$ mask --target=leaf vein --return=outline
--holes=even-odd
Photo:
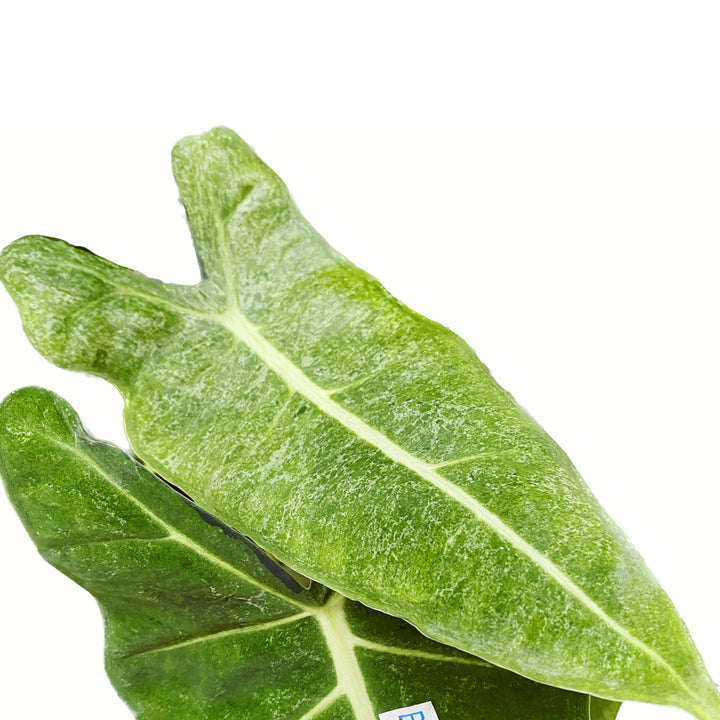
[[[311,612],[302,612],[294,615],[271,619],[260,622],[249,623],[191,638],[171,643],[143,649],[125,654],[121,657],[124,659],[171,651],[196,644],[222,639],[226,637],[254,632],[259,632],[287,624],[293,623],[310,616]]]
[[[371,641],[355,636],[354,645],[373,651],[401,656],[444,662],[451,662],[463,665],[472,665],[481,667],[492,668],[498,667],[478,658],[466,657],[461,657],[411,649],[385,645]]]

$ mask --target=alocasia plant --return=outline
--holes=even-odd
[[[12,394],[0,406],[0,469],[10,498],[44,558],[97,597],[106,623],[106,669],[121,696],[142,720],[206,720],[267,718],[276,720],[376,720],[379,712],[431,700],[441,718],[460,720],[614,720],[619,704],[542,685],[425,638],[405,622],[369,609],[315,584],[305,591],[244,538],[192,504],[114,446],[92,439],[68,404],[50,391],[27,387]]]
[[[99,375],[118,386],[126,402],[125,423],[133,450],[153,470],[189,493],[201,506],[258,543],[290,567],[351,598],[409,621],[427,635],[539,681],[609,698],[675,704],[706,720],[720,719],[720,698],[677,612],[628,540],[601,508],[563,452],[493,379],[468,346],[452,332],[412,312],[325,243],[298,212],[284,185],[233,132],[220,128],[178,143],[172,162],[195,242],[204,280],[192,287],[165,285],[58,240],[27,236],[7,248],[0,259],[0,276],[19,306],[26,332],[37,349],[58,365]]]

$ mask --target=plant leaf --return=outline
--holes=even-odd
[[[103,376],[120,388],[126,403],[125,424],[134,451],[156,472],[184,489],[203,507],[249,536],[290,567],[354,599],[409,621],[425,634],[537,680],[606,697],[676,704],[706,720],[720,719],[720,700],[682,621],[637,552],[596,501],[565,454],[493,379],[468,346],[452,332],[412,312],[326,244],[299,214],[284,185],[233,132],[220,128],[178,143],[172,162],[195,242],[204,280],[195,287],[166,286],[57,240],[30,236],[6,248],[0,261],[0,275],[19,306],[26,331],[35,346],[58,365]]]
[[[349,718],[376,720],[378,713],[431,699],[443,720],[515,719],[580,720],[616,715],[619,704],[541,685],[425,638],[402,620],[378,613],[315,584],[307,592],[241,536],[189,502],[113,446],[91,439],[68,404],[48,391],[30,387],[10,395],[0,407],[0,466],[9,494],[29,533],[46,560],[91,592],[100,603],[107,628],[106,665],[113,684],[138,717],[147,720],[270,718],[274,719]]]

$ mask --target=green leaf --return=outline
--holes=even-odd
[[[100,603],[107,628],[106,667],[114,686],[139,718],[147,720],[270,718],[274,720],[310,718],[377,720],[377,713],[431,700],[443,720],[487,719],[613,720],[619,704],[541,685],[425,638],[402,620],[378,613],[315,584],[307,591],[239,534],[195,506],[113,446],[91,439],[68,404],[48,391],[28,387],[9,396],[0,407],[0,467],[9,495],[30,534],[46,560],[91,592]]]
[[[677,704],[705,720],[720,719],[720,698],[676,610],[629,541],[598,504],[564,453],[493,378],[467,345],[453,333],[411,311],[387,293],[379,283],[331,249],[300,215],[284,185],[233,132],[220,128],[178,143],[172,161],[205,279],[195,287],[164,285],[57,240],[29,236],[6,248],[0,260],[0,275],[19,306],[32,344],[58,365],[104,376],[120,389],[126,402],[125,423],[133,449],[152,469],[189,493],[203,507],[252,538],[287,565],[349,597],[409,621],[423,633],[542,682],[615,699]]]

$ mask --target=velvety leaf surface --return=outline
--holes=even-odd
[[[412,312],[326,244],[301,216],[283,184],[233,132],[221,128],[181,141],[174,150],[173,166],[205,279],[194,288],[164,285],[57,240],[29,236],[6,248],[0,260],[0,275],[19,307],[32,344],[58,365],[101,375],[119,387],[126,401],[125,422],[133,449],[154,471],[185,489],[202,506],[253,539],[292,568],[352,598],[410,621],[427,635],[538,680],[607,697],[677,704],[707,720],[720,717],[720,699],[680,618],[635,549],[598,504],[564,453],[494,380],[469,347],[452,332]]]
[[[147,720],[255,719],[280,720],[320,718],[376,720],[379,713],[431,699],[443,720],[613,720],[619,704],[544,686],[427,639],[402,620],[378,613],[315,584],[305,591],[252,544],[178,494],[115,447],[90,438],[67,403],[48,391],[31,388],[15,392],[0,405],[0,468],[10,497],[43,557],[98,598],[106,622],[106,668],[118,692],[140,718]]]

